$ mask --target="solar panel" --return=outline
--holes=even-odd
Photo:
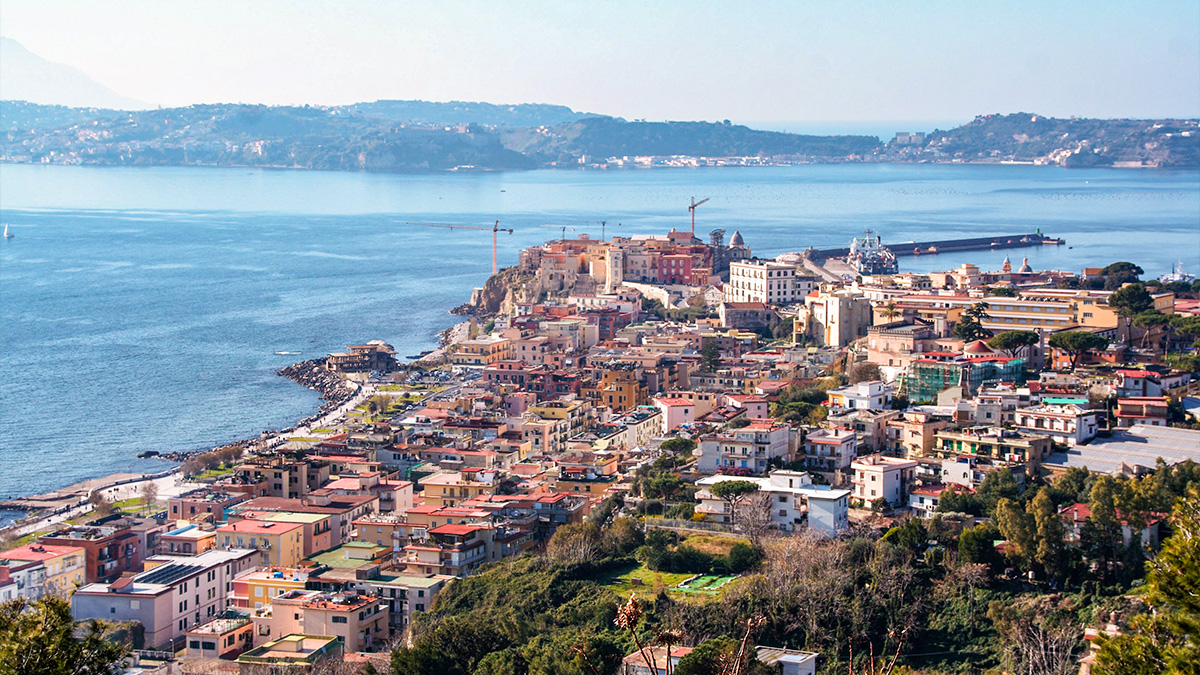
[[[136,577],[135,580],[141,583],[162,584],[166,585],[204,569],[202,566],[170,563],[153,569],[143,574]]]

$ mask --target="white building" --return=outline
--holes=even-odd
[[[35,600],[46,594],[46,569],[42,561],[11,560],[3,559],[4,554],[0,553],[0,602],[6,602],[19,598]]]
[[[777,470],[764,477],[743,477],[727,475],[713,475],[697,481],[696,485],[701,488],[696,495],[698,503],[696,510],[716,522],[729,523],[731,519],[730,504],[711,493],[708,488],[720,482],[734,480],[745,480],[759,485],[759,491],[764,498],[774,526],[785,531],[794,531],[806,523],[811,530],[832,535],[848,527],[848,512],[850,491],[812,483],[811,477],[805,472]]]
[[[714,473],[722,469],[743,468],[755,473],[766,472],[769,459],[786,457],[789,450],[789,427],[770,420],[757,420],[742,428],[724,430],[718,433],[702,436],[697,449],[692,453],[698,457],[697,470],[707,473]]]
[[[729,263],[729,281],[725,286],[725,302],[758,302],[781,305],[791,304],[801,302],[806,295],[818,286],[817,278],[797,274],[797,267],[793,264],[770,261],[743,261]]]
[[[206,623],[225,610],[232,600],[228,598],[234,578],[239,572],[256,567],[258,551],[246,549],[227,550],[212,550],[193,557],[153,556],[146,560],[146,571],[131,577],[124,577],[112,583],[92,583],[80,589],[71,596],[72,612],[76,620],[93,619],[140,622],[145,627],[145,643],[148,648],[169,647],[174,640],[183,636],[188,629]]]
[[[937,511],[941,495],[946,488],[944,484],[932,484],[911,489],[908,500],[908,505],[911,512],[924,518],[931,518]]]
[[[1075,404],[1047,404],[1034,407],[1019,409],[1014,412],[1014,423],[1020,429],[1049,436],[1056,442],[1072,446],[1085,443],[1096,437],[1098,431],[1100,411],[1087,409]]]
[[[904,506],[915,480],[915,473],[919,462],[875,454],[860,458],[851,464],[854,496],[868,505],[880,498],[886,499],[888,503],[895,507]]]
[[[835,409],[856,410],[882,410],[890,408],[892,399],[892,391],[883,381],[873,380],[860,382],[829,390],[827,396],[831,407]]]

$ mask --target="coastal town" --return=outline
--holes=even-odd
[[[939,253],[913,244],[888,246],[879,234],[851,238],[847,250],[820,252],[798,241],[795,253],[757,258],[746,235],[715,229],[702,239],[683,223],[669,232],[595,239],[583,234],[524,249],[514,267],[497,270],[456,313],[469,319],[443,334],[443,347],[409,361],[376,335],[283,373],[327,395],[321,412],[293,427],[183,458],[180,468],[154,477],[128,476],[13,504],[33,512],[6,536],[0,556],[0,601],[63,597],[75,621],[108,621],[107,639],[129,644],[123,667],[131,673],[502,672],[433,667],[433,641],[459,606],[497,575],[540,574],[532,565],[553,566],[571,584],[587,583],[632,642],[564,647],[578,672],[681,673],[705,656],[712,634],[640,642],[638,599],[677,610],[654,615],[665,635],[691,607],[716,607],[804,556],[853,540],[906,552],[890,564],[907,574],[950,575],[995,636],[1020,619],[972,603],[989,583],[1023,597],[1060,599],[1070,589],[1118,597],[1143,567],[1179,531],[1170,509],[1200,478],[1199,370],[1200,284],[1183,272],[1148,280],[1135,261],[1101,261],[1083,270],[1035,270],[1019,249],[1063,243],[1038,233],[1001,241],[1011,252],[998,270],[967,264],[935,273],[902,272],[896,256]],[[877,654],[907,653],[920,626],[900,626],[900,609],[871,618],[874,634],[825,639],[814,622],[802,632],[738,618],[733,634],[768,672],[816,674],[863,638]],[[1093,623],[1067,626],[1072,668],[1083,668],[1138,615],[1135,606],[1111,604]]]

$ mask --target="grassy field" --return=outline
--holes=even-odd
[[[687,573],[673,573],[657,572],[649,569],[642,565],[638,565],[613,579],[607,586],[618,594],[626,597],[633,591],[652,594],[656,593],[661,589],[671,590],[681,582],[694,575]],[[641,579],[641,584],[634,584],[632,579]]]
[[[691,547],[712,555],[727,555],[735,544],[742,543],[749,544],[748,540],[742,538],[724,535],[711,535],[689,534],[686,538],[686,543]]]

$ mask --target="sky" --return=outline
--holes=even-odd
[[[477,2],[262,0],[225,2],[196,0],[4,0],[0,5],[0,32],[43,58],[72,65],[124,96],[165,107],[195,103],[339,104],[376,99],[470,100],[498,103],[544,102],[628,118],[769,121],[969,120],[978,114],[1018,112],[1087,117],[1200,117],[1200,4],[1194,0],[985,2],[881,1],[732,2],[672,1],[539,2],[515,0]]]

